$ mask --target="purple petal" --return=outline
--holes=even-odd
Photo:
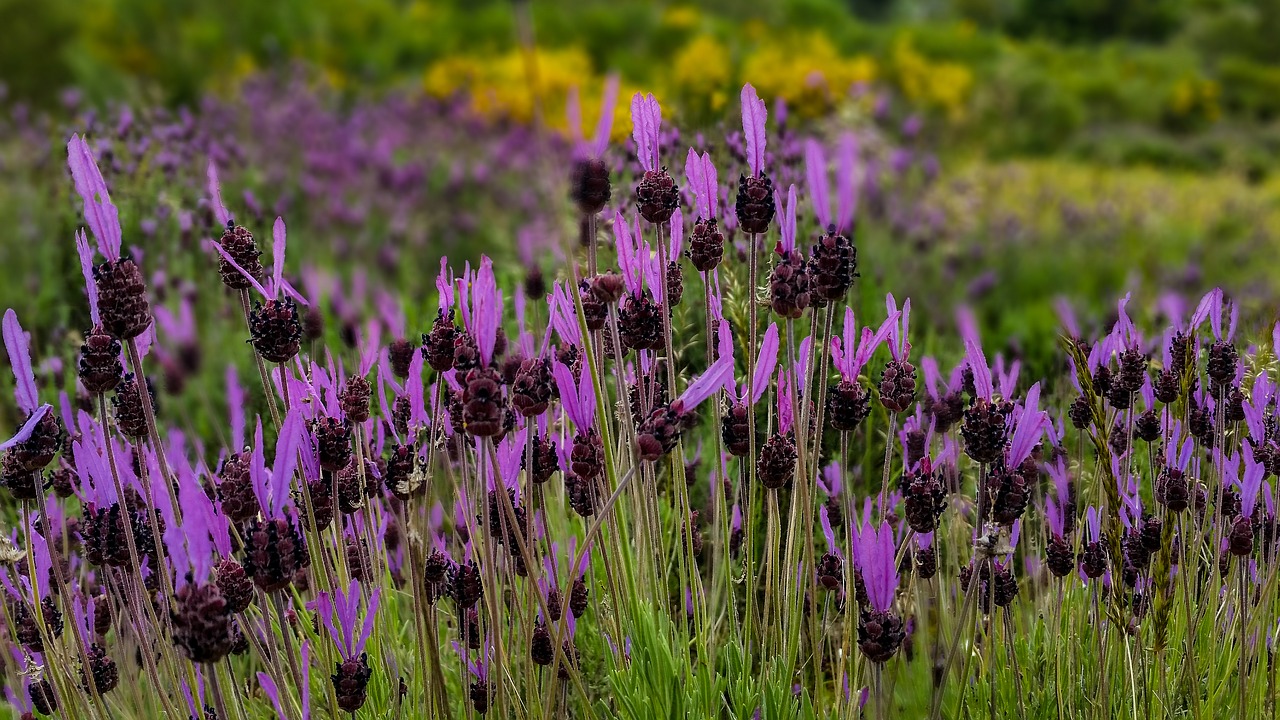
[[[820,509],[820,522],[823,534],[827,542],[828,552],[834,554],[838,554],[838,547],[828,513],[827,506],[824,504]]]
[[[250,274],[233,259],[219,243],[210,240],[210,244],[216,252],[249,282],[254,289],[258,292],[266,299],[272,299],[273,295]]]
[[[472,311],[475,337],[483,363],[488,364],[492,359],[502,312],[502,294],[497,289],[490,258],[483,256],[480,269],[472,288]]]
[[[652,94],[643,95],[637,92],[633,97],[631,108],[633,132],[638,160],[645,171],[657,171],[659,164],[659,154],[658,139],[661,120],[661,108]]]
[[[829,185],[826,160],[822,146],[816,139],[809,138],[805,143],[805,163],[807,190],[817,218],[821,227],[825,229],[831,224],[831,210],[829,196]]]
[[[782,220],[780,229],[782,249],[787,252],[796,250],[797,221],[796,217],[797,191],[795,184],[791,184],[788,191],[786,202],[779,214]]]
[[[1048,414],[1038,410],[1040,391],[1040,384],[1036,383],[1029,389],[1020,415],[1017,421],[1009,446],[1008,467],[1015,467],[1019,465],[1029,456],[1039,440],[1048,421]]]
[[[1220,310],[1222,299],[1222,290],[1219,288],[1215,288],[1201,298],[1190,320],[1190,329],[1193,333],[1209,317],[1216,307],[1218,310],[1216,314],[1220,315]]]
[[[837,182],[838,204],[837,227],[842,232],[851,231],[855,220],[858,202],[857,175],[858,171],[857,162],[858,149],[856,137],[849,131],[840,136],[837,151]]]
[[[610,74],[606,79],[604,84],[601,101],[601,113],[597,124],[596,131],[589,150],[594,157],[601,157],[607,149],[611,135],[619,87],[619,77],[615,74]]]
[[[78,135],[73,135],[68,144],[68,163],[76,190],[83,200],[83,211],[86,222],[98,243],[100,252],[109,260],[117,260],[121,257],[122,235],[116,206],[112,203],[107,188],[92,152],[85,140]]]
[[[561,362],[557,361],[553,363],[552,372],[565,413],[579,430],[584,430],[590,426],[580,405],[578,389],[571,370]]]
[[[678,400],[682,405],[685,412],[691,411],[704,400],[716,393],[727,384],[731,385],[733,381],[733,363],[732,356],[722,356],[698,378],[689,384]]]
[[[990,370],[980,346],[973,340],[966,340],[965,344],[967,361],[974,378],[974,385],[977,396],[985,400],[990,400],[994,393]]]
[[[357,656],[363,653],[367,642],[372,632],[376,615],[379,605],[382,588],[378,586],[373,592],[370,598],[364,622],[361,633],[355,645],[353,655]]]
[[[239,383],[237,373],[234,365],[229,363],[225,376],[226,390],[232,445],[232,451],[239,452],[243,449],[245,440],[245,412],[246,396],[243,388]]]
[[[28,413],[34,412],[38,405],[38,394],[30,357],[30,341],[20,324],[15,311],[11,308],[6,310],[3,319],[3,338],[16,381],[15,398],[19,409]]]
[[[282,288],[285,256],[287,239],[285,223],[281,217],[277,217],[273,227],[273,284],[270,289],[273,297],[278,295]]]
[[[776,367],[779,348],[779,333],[776,323],[771,323],[762,340],[753,376],[752,393],[750,400],[752,405],[757,404],[768,388],[770,379]]]
[[[290,482],[296,467],[299,448],[302,434],[307,432],[300,407],[298,402],[288,413],[282,425],[276,448],[276,454],[272,472],[270,507],[272,517],[282,517],[284,504],[288,498]]]
[[[758,176],[763,172],[766,137],[765,127],[767,119],[767,110],[765,104],[758,96],[754,87],[748,83],[743,86],[740,97],[741,101],[743,129],[748,164],[753,176]]]
[[[17,433],[6,441],[0,444],[0,451],[5,450],[28,440],[33,433],[35,429],[46,413],[52,411],[52,405],[46,404],[35,409],[30,416]]]
[[[81,266],[82,273],[85,281],[86,292],[90,309],[91,321],[95,326],[101,323],[100,319],[97,288],[93,275],[93,251],[89,246],[87,237],[82,229],[77,229],[76,234],[76,244]]]
[[[682,252],[683,232],[684,231],[682,211],[676,207],[669,221],[670,239],[668,249],[668,258],[672,261],[678,262]]]
[[[448,310],[454,306],[454,290],[452,277],[447,264],[448,262],[447,257],[442,257],[440,263],[440,271],[436,280],[436,286],[439,298],[439,308],[447,314]]]
[[[584,360],[581,364],[580,376],[578,382],[578,401],[579,409],[583,414],[583,424],[579,429],[585,429],[592,426],[595,420],[596,404],[595,388],[590,375],[590,363]]]
[[[221,226],[225,227],[233,220],[222,199],[218,174],[214,161],[210,158],[207,168],[207,185],[211,203],[217,220]]]

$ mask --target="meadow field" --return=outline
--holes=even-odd
[[[1062,0],[773,0],[764,3],[498,0],[235,1],[0,0],[10,40],[0,45],[0,302],[7,369],[0,381],[0,657],[8,718],[307,720],[311,718],[1275,718],[1280,694],[1274,648],[1280,628],[1280,537],[1272,479],[1280,474],[1280,126],[1280,4],[1272,0]]]

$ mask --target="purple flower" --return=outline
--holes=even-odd
[[[659,136],[662,116],[661,107],[652,94],[643,95],[637,92],[632,98],[631,111],[633,126],[633,136],[636,147],[636,154],[643,169],[647,172],[656,172],[660,166],[660,147]]]
[[[1255,461],[1252,447],[1246,444],[1244,455],[1244,472],[1238,483],[1241,495],[1241,516],[1246,517],[1252,516],[1259,494],[1262,482],[1268,472],[1264,465]]]
[[[272,276],[265,287],[236,262],[219,243],[210,240],[210,244],[222,258],[244,276],[254,289],[258,291],[266,300],[278,299],[282,294],[286,294],[302,305],[308,305],[307,301],[300,295],[284,277],[284,265],[287,242],[286,227],[282,218],[277,217],[273,229],[273,269]]]
[[[1101,539],[1101,519],[1097,508],[1093,506],[1089,506],[1086,511],[1085,521],[1088,541],[1097,542]]]
[[[829,196],[829,185],[826,158],[821,144],[817,139],[810,138],[805,141],[805,167],[807,188],[814,211],[821,227],[825,228],[831,225],[831,210]]]
[[[310,700],[310,680],[309,682],[311,648],[309,640],[304,640],[301,649],[301,671],[303,675],[302,682],[300,687],[302,720],[310,720],[311,715]],[[279,720],[291,720],[292,714],[285,711],[277,684],[266,672],[258,672],[257,677],[260,686],[271,701]]]
[[[862,370],[878,348],[897,328],[898,313],[892,313],[877,330],[873,332],[870,327],[863,327],[860,339],[857,333],[856,320],[851,308],[846,307],[842,336],[838,335],[831,339],[832,364],[846,381],[855,382]]]
[[[14,309],[7,309],[3,318],[3,338],[15,379],[15,398],[18,408],[26,413],[34,413],[39,405],[38,396],[30,355],[30,339],[21,326]]]
[[[82,199],[85,219],[98,244],[98,249],[108,261],[120,259],[122,244],[122,232],[117,208],[112,202],[106,185],[88,143],[80,135],[73,134],[68,144],[68,163],[76,190]]]
[[[76,245],[86,289],[92,323],[96,326],[101,323],[96,282],[93,275],[93,251],[90,247],[86,235],[82,229],[78,229],[76,233]]]
[[[677,412],[686,413],[690,412],[704,400],[726,387],[732,388],[734,365],[732,355],[722,354],[703,374],[689,384],[673,405]]]
[[[796,249],[797,221],[796,217],[797,195],[796,185],[792,184],[789,188],[785,204],[782,200],[780,193],[776,191],[774,196],[777,215],[780,219],[780,234],[779,253],[790,253]]]
[[[754,87],[748,83],[743,86],[741,93],[742,123],[746,146],[747,162],[753,176],[758,176],[763,172],[766,141],[765,125],[767,120],[767,110],[765,104],[758,96]]]
[[[649,257],[652,253],[648,244],[643,238],[638,228],[631,228],[620,210],[615,215],[613,226],[619,269],[628,292],[635,297],[641,296],[648,272]]]
[[[361,656],[372,632],[382,590],[381,586],[375,588],[370,596],[363,623],[357,636],[358,611],[361,597],[360,582],[352,579],[345,594],[341,589],[335,589],[332,593],[320,591],[310,607],[315,610],[325,628],[345,660]]]
[[[1013,431],[1008,449],[1007,466],[1011,468],[1021,465],[1031,454],[1049,424],[1048,413],[1039,410],[1040,384],[1036,383],[1029,390],[1023,404],[1014,410]]]
[[[717,210],[718,190],[717,172],[709,153],[703,153],[700,157],[694,149],[690,148],[686,161],[685,170],[686,179],[696,198],[698,215],[699,219],[708,220],[714,218]]]
[[[221,226],[227,226],[233,219],[222,199],[219,179],[215,163],[211,158],[208,163],[206,175],[208,191],[215,217]]]
[[[751,394],[749,401],[752,405],[758,403],[768,388],[770,379],[777,365],[779,346],[779,333],[776,323],[771,323],[762,338],[750,388]],[[732,385],[727,383],[726,388],[735,401],[747,400],[748,386],[744,383],[739,390],[737,397],[733,397]],[[723,329],[728,326],[722,325],[721,336],[724,345],[723,338],[729,334]],[[730,341],[729,348],[733,348]],[[722,356],[725,354],[722,348]]]
[[[891,293],[886,296],[886,308],[889,318],[899,318],[900,322],[890,322],[888,340],[890,352],[894,360],[905,362],[909,355],[911,347],[908,337],[910,310],[910,298],[906,299],[900,313],[894,297]]]
[[[858,558],[871,607],[880,612],[887,612],[891,607],[896,591],[898,582],[893,531],[889,523],[883,522],[877,527],[864,527],[859,537],[860,552]]]
[[[596,398],[590,372],[589,363],[583,361],[580,379],[575,383],[571,370],[558,360],[553,366],[553,374],[565,413],[581,433],[593,427],[595,419]]]
[[[472,285],[471,313],[472,330],[484,365],[488,365],[492,360],[503,307],[503,294],[497,288],[490,257],[482,256],[480,269]]]
[[[842,232],[852,231],[856,217],[859,193],[858,146],[856,137],[851,131],[840,134],[837,149],[837,186],[838,202],[837,229]]]
[[[568,117],[568,124],[574,143],[574,156],[578,159],[602,157],[607,148],[611,133],[619,86],[618,75],[609,75],[605,81],[602,94],[600,114],[594,136],[588,140],[583,138],[580,96],[576,86],[571,88],[566,105],[566,113]]]

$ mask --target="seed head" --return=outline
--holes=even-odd
[[[226,603],[226,609],[228,613],[237,614],[244,611],[252,604],[254,595],[252,581],[241,564],[231,557],[225,557],[217,564],[215,573],[217,587]]]
[[[635,202],[639,212],[644,219],[653,224],[667,223],[679,204],[679,188],[664,166],[659,170],[646,170],[635,188]]]
[[[254,349],[264,360],[274,363],[284,363],[294,358],[300,351],[303,337],[301,320],[296,302],[290,296],[256,303],[249,318],[250,342]]]
[[[770,178],[762,173],[756,176],[741,175],[737,192],[735,209],[739,226],[743,232],[751,234],[764,234],[775,215],[774,189]]]
[[[111,335],[120,340],[130,340],[142,334],[151,323],[151,312],[144,281],[141,271],[131,258],[124,257],[117,260],[108,260],[95,267],[93,272],[98,294],[99,310],[103,328]]]
[[[244,536],[244,569],[259,588],[268,593],[283,589],[289,585],[297,572],[309,567],[311,561],[305,539],[297,527],[289,520],[282,518],[253,521],[246,529]]]
[[[757,474],[763,486],[767,489],[776,490],[786,486],[792,481],[798,456],[793,433],[771,435],[760,450],[757,466]]]
[[[570,195],[581,213],[585,215],[594,215],[600,212],[611,199],[611,185],[608,167],[602,159],[591,157],[576,161],[573,166],[570,181]]]
[[[230,258],[255,280],[262,282],[264,278],[264,269],[260,261],[261,253],[251,232],[243,226],[238,226],[230,221],[218,242]],[[234,290],[246,290],[252,287],[249,279],[219,254],[219,273],[225,286]]]
[[[80,679],[82,688],[86,691],[90,691],[90,681],[99,694],[104,694],[109,692],[117,686],[119,681],[119,672],[115,662],[99,644],[93,643],[86,649],[87,659],[87,671],[83,665],[80,670]]]
[[[891,659],[901,646],[905,636],[902,620],[894,613],[877,611],[865,606],[860,613],[858,628],[858,640],[859,648],[870,661],[877,663],[884,663]]]
[[[229,654],[233,644],[231,612],[225,599],[216,584],[198,584],[191,583],[177,590],[174,597],[174,606],[170,613],[173,630],[173,642],[182,651],[183,655],[195,663],[214,664]]]
[[[81,383],[92,396],[113,390],[120,381],[124,371],[121,359],[122,346],[120,342],[108,333],[101,325],[97,325],[86,334],[81,350],[78,368]]]
[[[914,401],[916,389],[916,371],[914,367],[909,361],[892,359],[884,367],[880,384],[880,401],[885,408],[895,413],[906,411]]]
[[[770,303],[774,313],[784,318],[799,319],[810,305],[810,281],[803,257],[798,250],[786,251],[779,245],[775,251],[778,256],[769,281]]]
[[[686,252],[696,270],[705,273],[714,270],[722,260],[724,245],[724,237],[715,218],[699,219],[694,225],[689,241],[689,247]]]
[[[336,701],[340,709],[345,712],[354,714],[365,704],[367,697],[367,687],[371,678],[372,672],[367,659],[367,653],[363,653],[357,658],[352,658],[336,663],[336,671],[331,677],[334,686]]]

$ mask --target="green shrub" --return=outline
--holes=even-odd
[[[1280,115],[1280,68],[1262,65],[1239,56],[1229,56],[1221,60],[1218,66],[1218,76],[1222,87],[1223,103],[1230,112],[1265,121],[1274,119]]]

